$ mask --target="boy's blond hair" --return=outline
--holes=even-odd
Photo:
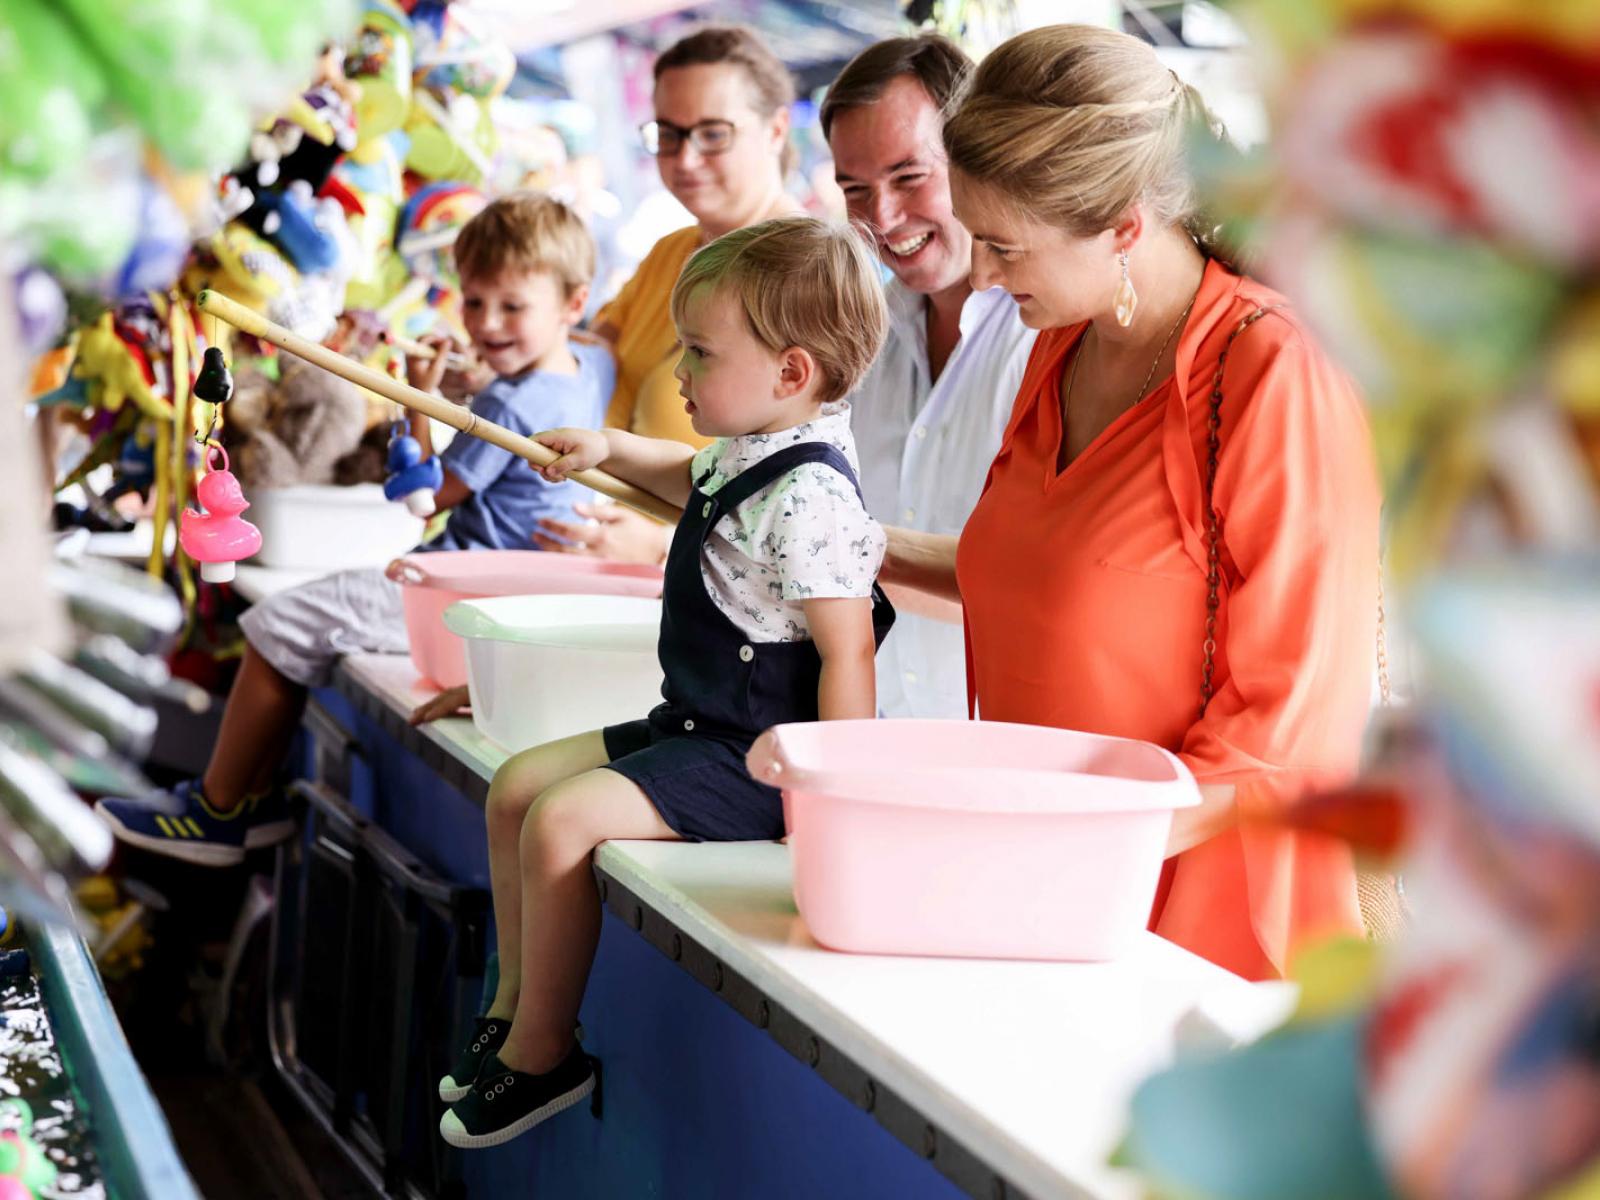
[[[852,228],[807,217],[785,217],[734,230],[698,251],[684,267],[671,295],[671,314],[681,327],[687,299],[699,288],[728,289],[738,298],[754,336],[774,354],[794,346],[808,351],[824,377],[818,397],[824,402],[840,399],[852,390],[874,360],[887,331],[887,313],[875,255],[863,237]]]
[[[561,284],[567,296],[593,281],[596,253],[593,238],[574,209],[545,193],[521,191],[498,198],[462,226],[454,245],[454,260],[461,278],[492,279],[507,270],[548,272]]]

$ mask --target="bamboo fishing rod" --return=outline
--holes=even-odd
[[[274,345],[318,367],[467,434],[497,445],[541,467],[555,461],[560,455],[541,444],[477,416],[467,408],[409,386],[378,371],[283,328],[250,309],[213,290],[202,290],[196,301],[197,307],[242,331]],[[638,487],[598,469],[573,472],[569,478],[657,520],[674,525],[682,514],[678,507]]]
[[[437,358],[440,353],[439,348],[405,337],[388,333],[380,335],[380,342],[393,347],[409,358],[428,359]],[[474,365],[473,359],[454,351],[447,351],[444,358],[448,367],[464,369]]]

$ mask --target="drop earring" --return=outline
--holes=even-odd
[[[1121,280],[1114,297],[1114,314],[1119,326],[1126,328],[1131,325],[1137,305],[1138,299],[1130,278],[1128,253],[1126,250],[1119,252],[1121,271]]]

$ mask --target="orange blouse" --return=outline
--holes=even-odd
[[[1350,382],[1325,359],[1291,313],[1275,312],[1238,335],[1227,362],[1215,500],[1223,521],[1223,578],[1211,705],[1198,717],[1207,595],[1203,466],[1211,384],[1222,347],[1243,316],[1282,297],[1214,262],[1208,265],[1178,346],[1175,373],[1107,427],[1063,472],[1056,469],[1062,432],[1059,392],[1063,368],[1086,326],[1045,331],[1036,342],[1000,451],[958,547],[958,576],[968,624],[968,654],[980,716],[1150,740],[1179,754],[1202,783],[1236,784],[1240,825],[1168,861],[1151,929],[1250,979],[1277,978],[1304,939],[1361,929],[1351,857],[1345,845],[1325,836],[1284,830],[1261,820],[1308,786],[1342,782],[1357,769],[1375,658],[1380,497],[1363,408]]]

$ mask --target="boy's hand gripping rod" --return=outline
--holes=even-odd
[[[274,345],[318,367],[468,434],[497,445],[540,467],[555,461],[560,455],[541,444],[474,415],[470,410],[402,383],[363,364],[299,336],[213,290],[203,290],[196,300],[197,307],[242,331]],[[659,521],[675,525],[682,513],[678,507],[646,491],[598,469],[573,472],[569,478]]]

